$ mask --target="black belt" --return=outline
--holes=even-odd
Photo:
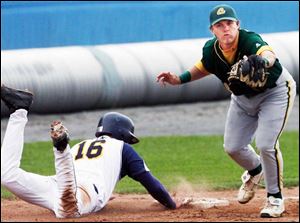
[[[95,192],[98,194],[98,190],[95,184],[93,184]]]

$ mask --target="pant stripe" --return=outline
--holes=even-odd
[[[278,157],[278,153],[280,153],[280,150],[279,145],[277,142],[275,148],[275,153],[277,168],[277,183],[279,190],[279,192],[282,191],[283,185],[283,167],[281,166],[282,164],[280,158]]]
[[[287,103],[287,107],[286,109],[284,118],[282,126],[278,135],[276,139],[274,147],[275,153],[276,162],[277,166],[277,182],[279,190],[280,191],[282,190],[283,182],[283,172],[282,174],[280,170],[281,170],[280,166],[283,165],[280,163],[280,159],[278,157],[278,153],[280,153],[280,150],[278,141],[281,134],[286,124],[288,115],[290,111],[291,107],[291,85],[290,81],[286,81],[286,85],[288,89],[287,95],[288,95]]]

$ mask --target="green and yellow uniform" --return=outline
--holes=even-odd
[[[248,203],[255,195],[254,178],[257,184],[263,173],[268,200],[268,204],[261,210],[261,217],[277,217],[281,215],[284,210],[284,206],[282,198],[283,176],[283,160],[279,143],[279,138],[284,128],[292,108],[296,93],[296,84],[292,76],[285,67],[281,65],[277,58],[271,67],[267,69],[268,77],[266,84],[263,88],[251,88],[241,81],[237,88],[229,84],[228,77],[233,65],[245,56],[255,55],[260,55],[265,51],[273,51],[271,47],[256,33],[242,29],[234,29],[240,24],[234,24],[233,32],[239,31],[230,49],[223,50],[220,46],[218,39],[214,38],[207,41],[203,48],[203,55],[201,60],[194,65],[200,70],[202,75],[214,74],[222,81],[226,88],[232,92],[225,125],[224,136],[224,150],[237,164],[245,170],[242,179],[243,183],[238,194],[238,201],[243,204]],[[211,27],[220,22],[220,26],[230,29],[230,23],[221,22],[227,20],[238,22],[238,19],[233,8],[227,5],[222,4],[215,7],[210,14],[210,23]],[[188,72],[179,79],[184,83],[190,81]],[[259,151],[259,156],[255,151],[250,144],[255,140],[256,147]],[[226,32],[220,28],[219,33],[220,35]]]
[[[238,35],[232,48],[226,51],[222,50],[219,44],[217,37],[207,41],[203,48],[203,56],[201,60],[194,65],[201,71],[206,74],[211,73],[216,75],[224,84],[228,90],[228,80],[229,73],[233,64],[242,59],[244,55],[249,56],[253,54],[260,55],[264,50],[272,51],[272,48],[257,34],[253,32],[242,29],[240,29]],[[270,73],[266,84],[265,88],[259,91],[253,89],[249,87],[245,84],[238,92],[232,92],[238,95],[243,94],[247,96],[252,96],[257,94],[263,91],[267,88],[272,88],[276,86],[276,82],[282,72],[282,67],[278,59],[276,59],[275,64],[267,71]]]

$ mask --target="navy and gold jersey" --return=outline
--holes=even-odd
[[[125,142],[123,147],[122,154],[122,162],[120,178],[123,178],[124,176],[128,176],[134,179],[136,179],[137,176],[145,172],[149,171],[149,170],[144,161],[130,145],[126,143]]]
[[[107,136],[100,136],[102,137],[85,140],[73,146],[71,150],[74,162],[74,167],[77,179],[88,179],[94,184],[98,191],[104,193],[106,199],[104,203],[107,202],[117,183],[121,178],[127,175],[134,179],[139,175],[145,172],[149,171],[144,161],[134,150],[130,145],[123,142],[124,141],[117,140]]]

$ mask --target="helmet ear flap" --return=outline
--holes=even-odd
[[[125,129],[121,128],[120,128],[116,131],[118,131],[118,134],[121,140],[122,138],[124,142],[125,140],[126,142],[126,133]]]

